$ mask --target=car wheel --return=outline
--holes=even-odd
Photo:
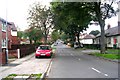
[[[35,56],[35,58],[38,58],[38,56]]]

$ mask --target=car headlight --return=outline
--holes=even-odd
[[[40,54],[40,52],[36,51],[36,54]]]

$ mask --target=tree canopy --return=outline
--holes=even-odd
[[[39,3],[34,3],[31,8],[30,10],[29,8],[29,13],[28,22],[30,27],[34,27],[39,28],[42,32],[44,36],[45,42],[46,44],[47,42],[47,37],[49,33],[50,28],[52,28],[52,16],[51,9],[45,6],[43,6]]]
[[[89,12],[86,7],[85,9],[83,3],[79,3],[75,2],[71,3],[72,2],[64,3],[58,2],[54,2],[50,4],[52,5],[52,11],[54,14],[54,19],[53,17],[55,28],[56,29],[58,29],[63,31],[67,34],[69,34],[69,38],[70,37],[72,41],[75,41],[75,36],[76,36],[78,37],[78,41],[79,43],[79,36],[80,32],[81,32],[87,28],[88,26],[88,25],[92,19],[91,14],[89,14]]]

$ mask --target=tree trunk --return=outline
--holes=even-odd
[[[32,40],[30,40],[30,44],[32,44]]]
[[[106,22],[101,20],[100,22],[101,32],[100,42],[101,46],[101,53],[105,53],[105,30],[104,29],[105,23]]]
[[[80,47],[79,35],[81,33],[77,33],[77,38],[78,44]]]
[[[97,3],[98,2],[93,3],[95,4],[95,10],[98,21],[100,25],[101,31],[100,43],[101,47],[101,53],[105,53],[105,33],[104,29],[105,25],[105,22],[102,18],[101,7],[100,9],[101,2]]]
[[[47,30],[45,22],[43,23],[44,27],[44,33],[45,45],[47,42]]]

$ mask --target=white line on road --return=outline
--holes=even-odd
[[[102,73],[100,71],[94,68],[91,69],[97,72],[100,73]]]
[[[92,67],[92,71],[93,70],[104,75],[104,76],[108,76],[108,74],[105,74],[96,69]]]
[[[73,55],[72,53],[71,55]]]
[[[77,59],[80,60],[80,59],[81,58]]]
[[[108,76],[108,74],[103,74],[106,76]]]
[[[51,62],[48,70],[46,76],[48,77],[51,70],[52,62]]]

